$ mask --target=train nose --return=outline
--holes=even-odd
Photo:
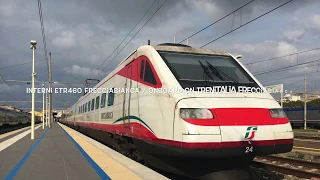
[[[277,120],[273,120],[270,116],[269,109],[255,108],[219,108],[215,109],[211,109],[211,113],[212,111],[216,116],[219,122],[220,126],[249,126],[268,125],[272,125],[277,124]]]
[[[257,108],[218,108],[216,109],[211,109],[211,110],[219,122],[221,133],[221,148],[235,148],[241,150],[243,147],[243,152],[248,153],[265,153],[267,154],[280,152],[286,152],[290,151],[290,144],[292,144],[292,130],[288,120],[285,115],[281,114],[281,110],[277,109]],[[277,146],[282,144],[289,144],[284,148],[280,147],[280,151]]]

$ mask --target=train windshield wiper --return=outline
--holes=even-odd
[[[239,82],[228,75],[221,70],[219,68],[215,67],[207,61],[205,62],[207,63],[209,67],[212,72],[212,74],[216,75],[217,77],[224,81],[226,80],[221,76],[221,74],[223,75],[233,82],[237,84],[239,84]]]
[[[214,83],[214,81],[213,76],[211,75],[207,68],[207,67],[204,66],[200,61],[201,60],[198,60],[205,74],[209,77],[210,77],[210,80],[211,78]],[[204,79],[205,83],[205,86],[207,86],[207,79],[205,75]]]

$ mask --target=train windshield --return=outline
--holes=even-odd
[[[221,56],[198,54],[177,53],[167,52],[159,52],[160,55],[164,60],[182,87],[183,88],[209,87],[212,86],[239,86],[256,87],[260,87],[233,58],[229,56]]]

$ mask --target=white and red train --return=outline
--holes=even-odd
[[[147,164],[157,169],[191,177],[199,177],[220,176],[227,178],[234,175],[231,171],[246,171],[254,156],[288,152],[292,150],[293,144],[293,132],[288,119],[279,105],[269,93],[246,93],[237,90],[244,86],[253,89],[263,88],[256,78],[232,55],[226,52],[194,48],[185,45],[168,43],[153,46],[149,45],[141,46],[115,68],[111,73],[95,86],[95,88],[105,88],[114,90],[118,88],[133,88],[137,91],[131,93],[127,92],[87,93],[76,102],[71,108],[71,114],[60,121],[113,147],[124,154],[138,161],[143,161]],[[235,87],[235,91],[231,92],[209,93],[200,92],[196,87],[214,87],[220,86]],[[195,88],[195,91],[183,92],[169,92],[153,91],[160,90]],[[235,179],[239,179],[238,174]]]

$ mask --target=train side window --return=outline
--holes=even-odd
[[[95,109],[98,109],[99,108],[100,100],[100,96],[97,96],[96,99],[95,105]]]
[[[78,114],[82,113],[81,112],[81,107],[79,107],[78,110]]]
[[[143,77],[145,69],[144,70],[145,64],[145,60],[143,60],[141,61],[140,74],[140,79],[143,79]]]
[[[93,97],[91,105],[91,111],[94,110],[95,106],[95,99]]]
[[[104,108],[105,107],[106,99],[106,93],[103,93],[101,97],[101,108]]]
[[[87,108],[88,104],[87,102],[85,105],[85,112],[87,112]]]
[[[109,92],[108,97],[108,106],[112,106],[114,103],[114,91],[113,93],[114,89],[113,87],[112,90]]]
[[[89,101],[88,104],[88,109],[87,107],[88,111],[89,112],[91,108],[91,101]]]
[[[147,60],[145,70],[144,81],[152,84],[156,85],[156,80],[151,68],[151,67],[148,61]]]

